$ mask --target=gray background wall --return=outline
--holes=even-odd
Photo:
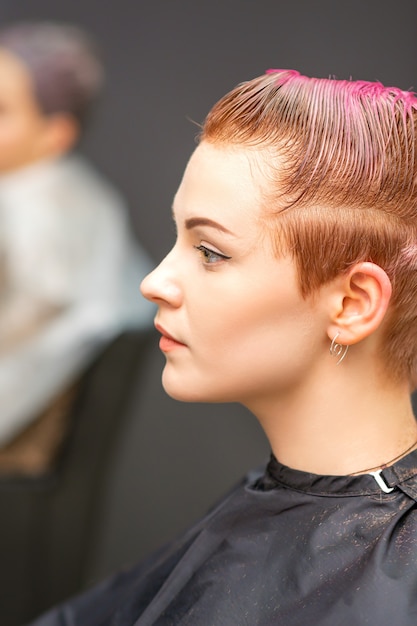
[[[350,0],[346,2],[326,0],[119,0],[115,2],[99,0],[0,0],[0,19],[2,23],[17,19],[46,18],[80,23],[95,35],[101,48],[108,75],[106,92],[82,148],[121,189],[129,201],[135,232],[157,262],[174,242],[170,216],[171,201],[187,159],[195,144],[196,126],[214,102],[238,82],[256,76],[269,67],[294,68],[311,75],[379,80],[406,88],[417,87],[416,1],[408,0]],[[263,461],[269,449],[255,419],[240,407],[180,405],[167,397],[159,386],[163,359],[155,348],[145,380],[139,380],[128,423],[116,446],[109,485],[103,503],[103,522],[94,544],[88,578],[93,581],[120,565],[135,560],[185,527],[249,468]]]

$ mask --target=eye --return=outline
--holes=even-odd
[[[220,253],[220,252],[211,249],[202,244],[198,246],[194,246],[196,250],[200,252],[202,258],[203,264],[208,265],[216,264],[225,260],[229,260],[231,257]]]

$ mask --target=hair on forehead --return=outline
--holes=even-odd
[[[385,323],[386,328],[383,353],[392,373],[417,379],[417,175],[416,140],[417,98],[413,92],[375,82],[306,77],[294,70],[268,70],[264,75],[240,84],[218,101],[209,113],[202,128],[201,139],[219,146],[232,145],[264,154],[265,167],[259,173],[263,178],[265,222],[278,252],[284,248],[292,253],[297,263],[301,290],[306,296],[357,262],[368,260],[379,264],[388,274],[393,285],[391,304]]]

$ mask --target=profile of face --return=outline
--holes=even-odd
[[[307,384],[315,362],[328,348],[325,311],[320,309],[320,299],[303,298],[300,293],[295,265],[289,256],[277,258],[260,219],[262,208],[262,185],[267,184],[258,167],[253,167],[253,154],[248,150],[237,148],[221,148],[203,142],[197,147],[188,164],[174,201],[173,212],[177,230],[177,239],[173,248],[157,268],[145,278],[141,286],[143,296],[159,305],[155,325],[162,334],[160,346],[166,357],[163,379],[164,389],[174,398],[185,401],[224,402],[232,401],[241,402],[250,408],[260,401],[268,401],[300,384]]]
[[[0,173],[12,171],[34,162],[46,155],[48,147],[49,120],[40,110],[34,94],[30,75],[19,59],[0,47]]]

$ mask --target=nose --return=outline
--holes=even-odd
[[[179,307],[182,302],[182,293],[179,285],[174,275],[173,251],[171,251],[154,270],[145,277],[142,282],[140,288],[143,296],[147,299],[159,305],[164,303],[172,307]]]

